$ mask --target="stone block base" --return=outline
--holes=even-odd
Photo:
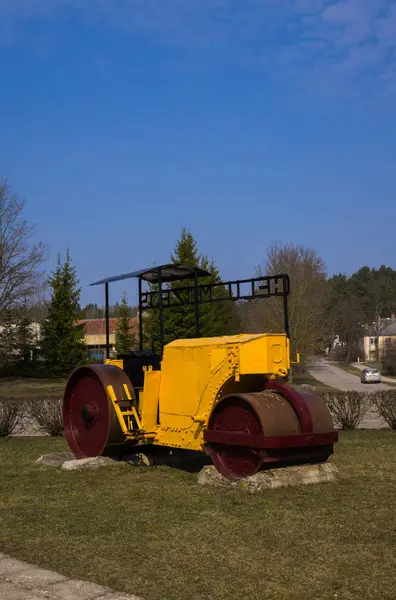
[[[254,475],[240,480],[234,480],[226,478],[217,471],[214,466],[207,466],[202,469],[198,476],[198,483],[203,485],[244,489],[250,492],[255,492],[277,488],[337,481],[339,474],[337,467],[331,463],[322,463],[320,464],[312,464],[265,470]]]
[[[71,452],[63,452],[58,453],[52,453],[41,456],[36,462],[36,464],[46,466],[59,467],[64,470],[69,471],[95,469],[101,467],[106,467],[123,464],[123,465],[142,466],[149,466],[153,463],[150,457],[142,453],[137,453],[123,456],[119,459],[101,456],[81,459],[76,459]]]

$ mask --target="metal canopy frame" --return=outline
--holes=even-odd
[[[158,309],[160,324],[160,339],[161,355],[164,345],[164,309],[173,307],[194,305],[195,309],[195,315],[196,337],[200,337],[199,308],[200,304],[227,301],[253,300],[272,297],[283,297],[284,327],[286,335],[290,338],[288,311],[288,297],[290,293],[290,281],[289,276],[285,274],[206,284],[199,284],[197,279],[211,276],[210,272],[197,267],[179,264],[167,264],[116,276],[106,278],[91,284],[91,286],[105,285],[106,350],[106,357],[110,359],[109,302],[109,284],[115,282],[131,278],[137,278],[139,289],[139,350],[143,351],[143,310]],[[189,285],[173,288],[168,287],[164,289],[163,284],[194,279],[194,286]],[[143,292],[142,281],[157,285],[159,289]]]

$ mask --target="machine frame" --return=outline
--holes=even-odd
[[[200,325],[199,306],[203,304],[226,301],[245,301],[276,297],[283,297],[284,331],[290,340],[290,334],[288,308],[288,297],[290,293],[290,280],[288,274],[283,274],[214,283],[199,284],[199,278],[210,278],[212,274],[201,268],[177,263],[162,265],[106,278],[91,284],[91,286],[105,285],[106,354],[106,358],[110,359],[109,295],[109,284],[115,282],[132,278],[138,278],[139,314],[139,350],[143,351],[143,311],[157,309],[159,313],[160,337],[160,357],[163,352],[165,336],[164,325],[164,311],[169,308],[181,306],[195,306],[195,328],[196,338],[200,337]],[[194,284],[175,288],[164,288],[164,284],[186,280],[194,280]],[[159,286],[157,290],[143,290],[143,281]],[[215,290],[225,290],[225,294],[220,296],[214,296]]]

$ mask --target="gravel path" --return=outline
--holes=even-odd
[[[110,589],[85,581],[68,579],[68,578],[55,572],[43,569],[0,553],[0,600],[142,600],[137,597],[116,592]]]

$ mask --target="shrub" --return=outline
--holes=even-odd
[[[21,424],[24,414],[24,402],[17,398],[0,397],[0,437],[6,437],[16,432],[21,428]]]
[[[62,398],[56,397],[31,397],[26,400],[26,410],[30,417],[36,420],[41,429],[52,436],[57,436],[62,435],[63,429]]]
[[[333,418],[335,426],[344,430],[346,429],[351,430],[357,428],[370,408],[370,402],[366,393],[351,391],[335,391],[324,394],[324,398],[327,405]]]
[[[372,395],[373,403],[377,410],[379,415],[384,419],[391,428],[396,430],[396,390],[382,390],[384,391],[379,391]]]

